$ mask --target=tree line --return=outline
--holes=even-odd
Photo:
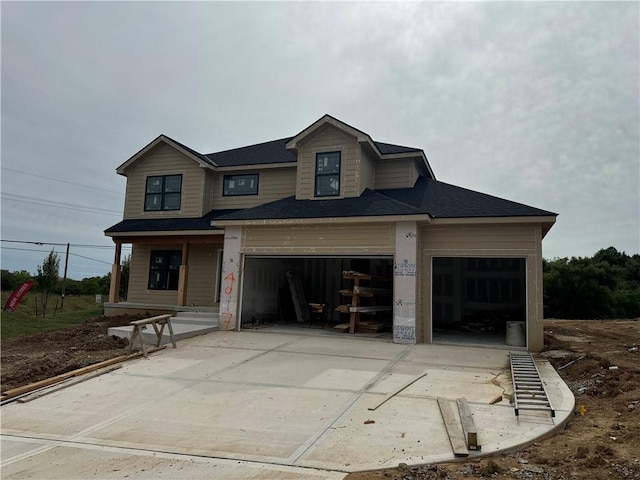
[[[51,294],[56,295],[105,295],[109,295],[111,273],[101,276],[88,277],[81,280],[67,279],[60,278],[59,270],[60,262],[59,255],[53,251],[47,255],[42,264],[37,267],[37,272],[35,276],[26,270],[16,271],[1,270],[1,285],[2,291],[12,291],[28,280],[34,280],[33,290],[47,297]],[[124,299],[127,293],[130,261],[130,255],[123,259],[120,287],[120,297]]]
[[[544,308],[545,318],[588,319],[640,318],[640,254],[629,255],[614,248],[610,247],[599,251],[592,257],[583,257],[561,258],[543,261],[544,283]]]
[[[544,318],[588,319],[640,318],[640,254],[629,255],[614,248],[610,247],[599,251],[592,257],[557,258],[552,260],[543,260],[544,290]],[[53,250],[38,268],[35,278],[27,270],[12,272],[1,270],[1,289],[11,291],[29,279],[35,280],[34,289],[46,298],[51,294],[60,295],[64,290],[65,295],[108,295],[109,291],[111,274],[76,280],[68,279],[64,282],[59,276],[59,257]],[[127,292],[130,264],[130,256],[123,260],[119,297],[125,300]]]

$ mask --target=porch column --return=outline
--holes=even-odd
[[[189,261],[188,257],[189,253],[189,245],[186,241],[182,246],[182,259],[179,272],[178,293],[177,301],[177,305],[182,306],[186,305],[188,283]]]
[[[396,227],[396,239],[394,263],[394,304],[393,337],[394,343],[403,343],[412,344],[416,343],[416,310],[417,288],[416,276],[417,270],[417,222],[397,222]]]
[[[115,247],[114,262],[112,266],[109,295],[109,303],[118,303],[119,299],[119,294],[121,275],[121,243],[115,240]]]
[[[226,227],[224,237],[223,258],[220,299],[219,328],[222,330],[233,330],[237,328],[238,324],[239,310],[240,270],[240,256],[242,232],[242,227]]]

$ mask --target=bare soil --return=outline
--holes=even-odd
[[[561,432],[517,451],[448,464],[413,466],[400,465],[398,468],[350,474],[346,480],[414,480],[445,479],[456,480],[478,478],[563,480],[568,479],[640,479],[640,319],[635,320],[593,321],[545,320],[545,350],[541,355],[549,359],[576,396],[576,412]],[[100,317],[83,324],[33,336],[1,341],[1,382],[2,392],[127,353],[129,341],[106,335],[110,326],[125,325],[141,316]]]
[[[127,325],[133,320],[144,318],[144,315],[133,316],[128,315],[106,317],[102,316],[84,323],[40,334],[8,339],[2,339],[0,360],[1,364],[1,378],[2,392],[61,374],[128,353],[129,340],[107,335],[108,327]]]

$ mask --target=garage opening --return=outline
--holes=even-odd
[[[526,347],[526,260],[522,258],[487,258],[433,257],[432,262],[432,323],[434,343],[476,344],[489,345],[506,345],[520,347]]]
[[[381,334],[391,331],[393,314],[393,257],[287,256],[283,257],[259,256],[245,256],[243,274],[240,326],[245,329],[268,329],[273,332],[277,327],[316,329],[328,333],[349,333],[353,313],[357,313],[354,319],[357,326],[353,333],[370,334]],[[358,311],[352,312],[354,305]]]

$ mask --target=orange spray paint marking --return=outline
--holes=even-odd
[[[229,326],[233,317],[233,314],[229,312],[224,312],[220,314],[223,318],[224,316],[224,329],[227,329]]]
[[[225,295],[227,296],[226,301],[226,309],[230,311],[231,295],[234,289],[234,283],[236,282],[236,278],[233,271],[224,277],[224,281],[229,282],[229,284],[224,290]],[[224,318],[223,325],[224,323],[224,329],[228,328],[233,318],[233,313],[227,311],[220,313],[220,316]]]

